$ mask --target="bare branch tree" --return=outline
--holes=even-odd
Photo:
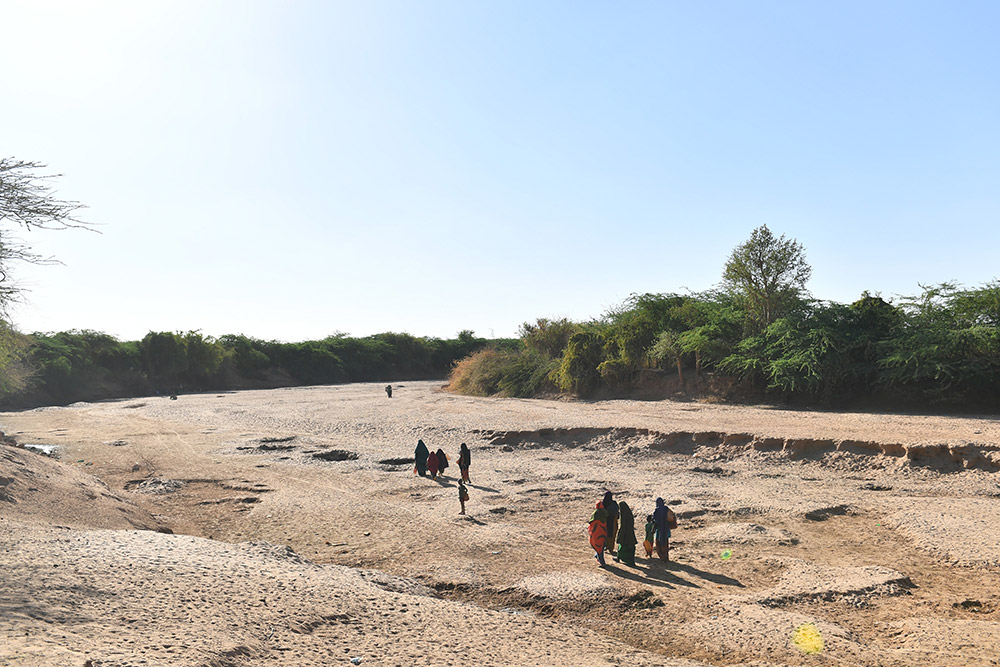
[[[55,258],[43,256],[33,251],[30,245],[15,237],[12,233],[19,228],[29,232],[35,229],[56,229],[81,228],[93,230],[91,225],[76,217],[77,213],[85,207],[78,202],[62,200],[56,197],[50,182],[61,175],[39,173],[47,167],[43,163],[25,161],[10,157],[0,157],[0,312],[11,301],[15,299],[20,290],[8,280],[10,263],[19,261],[36,264],[53,264],[59,262]]]

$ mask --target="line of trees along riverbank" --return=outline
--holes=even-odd
[[[182,392],[372,381],[388,381],[445,378],[458,360],[488,346],[497,349],[517,348],[519,340],[477,338],[471,331],[460,332],[455,339],[424,338],[402,333],[385,333],[359,338],[337,335],[320,340],[291,343],[261,340],[237,334],[213,338],[197,333],[151,332],[139,341],[122,341],[94,330],[24,335],[7,328],[0,334],[0,361],[5,371],[0,381],[3,407],[11,408],[70,403],[75,401]]]
[[[866,293],[851,305],[804,299],[789,305],[768,324],[758,323],[738,296],[724,290],[693,294],[637,294],[601,318],[585,322],[545,318],[522,326],[520,339],[483,339],[466,330],[453,339],[421,338],[394,332],[359,338],[338,335],[315,341],[285,343],[229,334],[216,339],[197,333],[151,332],[139,341],[122,341],[101,332],[81,331],[25,335],[6,327],[0,333],[0,407],[16,408],[162,393],[353,382],[450,378],[450,389],[462,394],[528,397],[557,393],[585,396],[627,396],[641,389],[651,370],[669,382],[660,382],[661,395],[708,395],[731,401],[776,401],[823,407],[872,407],[995,411],[1000,402],[1000,281],[967,290],[950,284],[925,288],[920,294],[891,302]]]
[[[948,283],[925,288],[917,295],[888,300],[866,292],[850,305],[813,299],[805,288],[811,273],[801,245],[762,226],[730,254],[719,288],[690,294],[638,293],[595,320],[543,319],[522,325],[519,339],[486,340],[464,330],[453,339],[423,338],[391,332],[360,338],[336,335],[315,341],[286,343],[233,335],[211,338],[198,333],[151,332],[139,341],[124,341],[93,331],[22,335],[0,319],[0,406],[10,408],[162,393],[353,382],[450,378],[450,389],[467,395],[529,397],[559,393],[585,397],[703,395],[730,401],[777,401],[817,407],[995,411],[1000,402],[1000,281],[970,288]]]
[[[646,370],[655,369],[673,375],[672,389],[688,395],[707,394],[727,400],[776,401],[821,407],[880,407],[910,409],[995,410],[1000,403],[1000,281],[969,289],[950,283],[922,288],[922,293],[889,301],[866,292],[852,304],[815,300],[804,289],[811,272],[799,242],[774,235],[763,225],[731,253],[719,289],[686,295],[655,293],[635,295],[600,318],[585,322],[543,319],[521,326],[521,349],[483,349],[458,363],[449,384],[455,392],[478,395],[532,396],[550,391],[586,396],[628,395],[641,387]]]
[[[996,410],[1000,400],[1000,284],[992,283],[976,289],[960,289],[953,285],[936,286],[894,304],[867,294],[852,304],[804,301],[757,332],[746,328],[746,313],[735,298],[720,292],[688,295],[650,294],[632,296],[620,309],[590,323],[543,319],[522,328],[521,350],[484,349],[459,362],[450,380],[453,390],[478,395],[531,396],[551,391],[587,396],[627,395],[638,387],[645,369],[658,369],[674,378],[673,388],[689,395],[713,394],[722,399],[749,401],[769,400],[824,407],[886,407],[890,408]]]

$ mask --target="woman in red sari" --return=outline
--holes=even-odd
[[[428,457],[427,462],[427,467],[432,479],[436,479],[439,471],[439,465],[438,456],[436,452],[431,452]]]
[[[588,529],[590,542],[591,546],[595,549],[596,553],[595,558],[598,560],[600,568],[606,565],[603,554],[607,537],[607,527],[608,513],[603,507],[603,502],[597,502],[595,511],[591,517]]]

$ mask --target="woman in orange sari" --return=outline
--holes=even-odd
[[[603,507],[603,502],[597,502],[595,511],[591,517],[588,528],[590,544],[596,551],[595,557],[598,561],[600,567],[605,567],[606,563],[603,554],[607,537],[607,527],[608,513]]]

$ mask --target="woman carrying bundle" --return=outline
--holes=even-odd
[[[443,450],[444,449],[439,448],[436,453],[437,459],[437,465],[439,470],[439,474],[443,476],[445,470],[449,465],[447,457]]]
[[[657,498],[653,518],[655,525],[655,548],[658,555],[663,561],[669,561],[669,541],[671,528],[676,526],[676,517],[672,510],[669,509],[662,498]]]

